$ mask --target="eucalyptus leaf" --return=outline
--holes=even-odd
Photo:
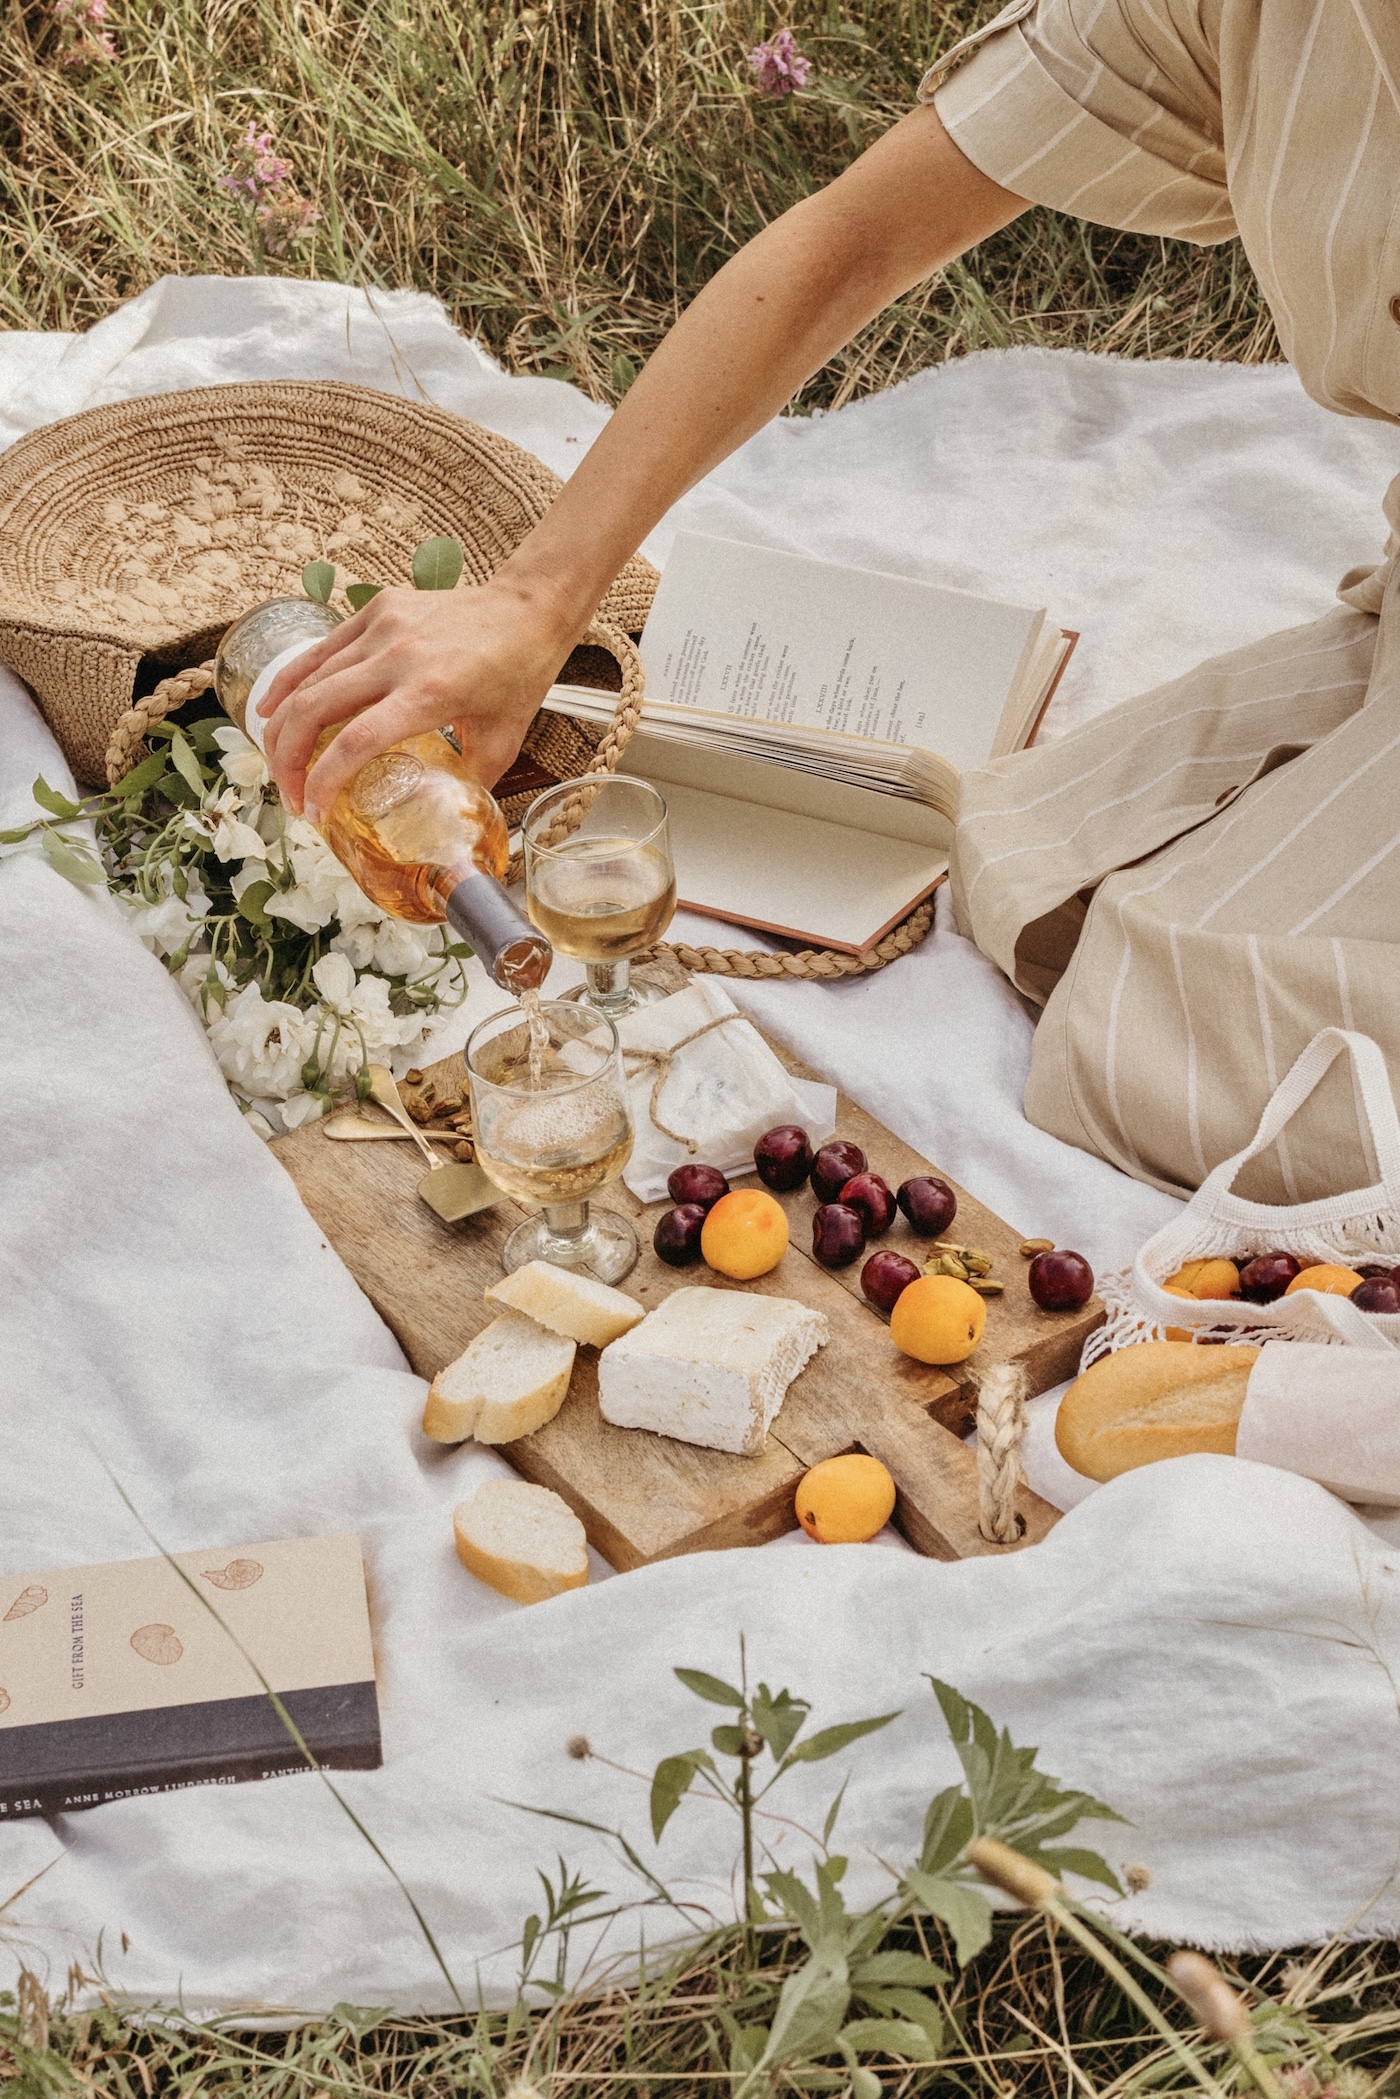
[[[412,576],[415,587],[421,590],[452,590],[462,575],[464,559],[461,543],[454,536],[446,535],[426,540],[416,548],[412,562]]]
[[[162,779],[167,769],[168,761],[167,752],[160,750],[151,753],[110,789],[112,794],[128,800],[154,787]]]
[[[181,729],[177,727],[172,735],[170,749],[171,762],[192,791],[202,799],[205,783],[199,761],[191,745]]]
[[[380,583],[361,583],[347,585],[345,595],[353,611],[357,612],[384,588]]]
[[[33,799],[50,814],[63,819],[71,819],[82,815],[81,806],[50,786],[40,775],[34,783],[32,791]]]
[[[722,1706],[742,1707],[745,1702],[743,1693],[704,1671],[677,1667],[673,1672],[683,1685],[700,1698]]]
[[[87,850],[50,829],[44,829],[41,834],[43,849],[56,871],[69,881],[80,886],[103,884],[106,878],[100,865]]]
[[[308,563],[301,572],[302,585],[307,597],[321,604],[328,603],[334,588],[336,571],[333,564],[324,560]]]

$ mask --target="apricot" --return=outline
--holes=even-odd
[[[883,1528],[895,1508],[896,1491],[892,1475],[879,1460],[864,1454],[853,1453],[826,1459],[810,1469],[801,1481],[795,1499],[796,1514],[804,1530],[820,1544],[867,1542]]]
[[[1199,1300],[1237,1298],[1240,1294],[1240,1276],[1236,1262],[1227,1258],[1211,1258],[1188,1262],[1161,1286],[1171,1292]]]
[[[777,1266],[788,1246],[789,1234],[786,1213],[775,1198],[763,1190],[737,1190],[718,1198],[706,1215],[700,1238],[702,1257],[712,1269],[732,1280],[747,1281],[763,1275]]]
[[[896,1301],[890,1320],[890,1336],[901,1351],[924,1363],[943,1366],[961,1362],[973,1353],[982,1339],[986,1318],[986,1301],[962,1279],[942,1274],[926,1275],[909,1284]]]
[[[1312,1290],[1348,1298],[1364,1279],[1355,1270],[1336,1264],[1320,1263],[1303,1269],[1286,1287],[1285,1295],[1305,1290]]]

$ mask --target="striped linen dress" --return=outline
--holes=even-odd
[[[1185,1192],[1249,1138],[1268,1095],[1318,1028],[1333,1023],[1374,1035],[1400,1080],[1400,479],[1384,498],[1392,535],[1381,565],[1342,578],[1339,606],[1320,619],[1216,659],[1053,743],[965,777],[952,883],[960,924],[1043,1011],[1036,1033],[1025,1109],[1035,1124],[1161,1188]],[[1267,297],[1285,350],[1312,396],[1339,412],[1400,421],[1400,0],[1016,0],[931,74],[921,90],[969,160],[1011,192],[1111,226],[1214,243],[1238,232]],[[1296,1203],[1374,1178],[1347,1073],[1341,1064],[1240,1190],[1256,1199]]]

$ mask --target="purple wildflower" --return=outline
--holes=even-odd
[[[748,53],[748,61],[755,75],[758,90],[766,99],[780,99],[800,89],[806,84],[811,68],[811,60],[795,48],[791,31],[783,27]]]
[[[279,196],[270,202],[259,204],[255,213],[266,254],[275,257],[284,256],[297,243],[308,236],[321,217],[318,208],[308,201],[291,196]]]
[[[61,56],[63,64],[78,65],[115,60],[118,54],[113,35],[103,27],[106,19],[106,0],[55,0],[54,18],[61,35]]]
[[[292,172],[292,163],[276,155],[271,131],[258,132],[251,120],[235,152],[235,164],[230,172],[219,178],[221,184],[234,199],[257,203],[278,190]],[[105,0],[89,0],[89,4],[105,4]]]

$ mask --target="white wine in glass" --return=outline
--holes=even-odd
[[[466,1059],[477,1161],[490,1180],[515,1199],[542,1205],[542,1216],[525,1219],[507,1238],[501,1258],[508,1273],[537,1258],[568,1267],[583,1267],[610,1284],[628,1273],[638,1258],[638,1239],[628,1219],[610,1210],[591,1212],[589,1197],[621,1173],[632,1153],[633,1129],[617,1035],[611,1020],[579,1001],[542,1001],[537,1008],[539,1026],[532,1046],[530,1022],[518,1006],[483,1020],[467,1040]]]
[[[676,893],[664,798],[647,782],[613,775],[564,782],[535,799],[522,823],[529,916],[557,952],[585,962],[588,981],[586,1002],[617,1019],[655,994],[630,982],[630,958],[652,948],[674,916]]]

